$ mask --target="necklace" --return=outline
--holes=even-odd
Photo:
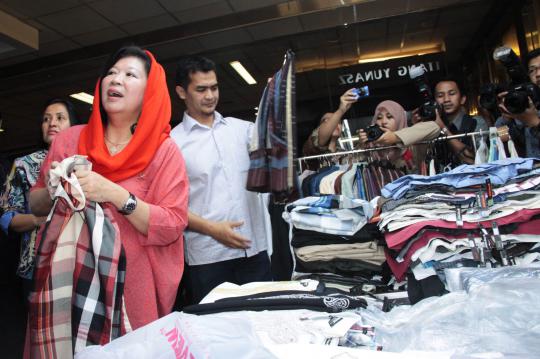
[[[104,135],[104,138],[107,143],[107,148],[108,146],[109,152],[113,155],[114,155],[120,151],[129,143],[131,139],[128,140],[124,142],[116,143],[108,139],[106,135]]]

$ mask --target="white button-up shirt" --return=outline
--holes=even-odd
[[[225,246],[211,237],[194,231],[185,231],[185,247],[187,263],[191,265],[207,264],[246,256],[250,257],[268,248],[265,227],[265,218],[267,211],[257,193],[246,191],[247,174],[250,164],[248,149],[254,124],[246,121],[230,117],[224,118],[216,111],[212,128],[200,123],[185,112],[182,122],[171,131],[170,135],[179,147],[184,157],[190,184],[189,195],[189,210],[205,219],[213,221],[244,221],[243,225],[234,229],[251,241],[251,247],[247,249],[236,249]]]

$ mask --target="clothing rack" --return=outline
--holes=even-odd
[[[399,148],[405,147],[403,146],[392,145],[394,146],[384,146],[362,149],[344,151],[314,155],[297,158],[300,173],[302,173],[302,161],[329,157],[333,157],[377,151]],[[419,142],[411,145],[410,146],[425,144],[431,144],[440,141],[444,141],[461,138],[468,136],[473,137],[473,143],[475,143],[475,136],[479,136],[490,135],[490,130],[481,130],[479,131],[448,136],[448,135],[438,137],[432,140]],[[497,131],[498,136],[508,135],[508,126],[501,126]],[[354,136],[347,139],[337,139],[341,142],[349,142],[353,143],[359,140],[359,136]]]
[[[460,138],[464,137],[469,136],[473,137],[478,136],[488,135],[489,137],[490,131],[488,130],[480,130],[482,131],[471,132],[460,134],[448,136],[448,135],[438,137],[432,140],[419,142],[413,145],[434,143],[434,142]],[[349,138],[340,138],[337,140],[341,143],[339,144],[349,142],[353,143],[359,141],[359,136],[353,136]],[[508,126],[503,126],[498,128],[498,132],[499,136],[508,135]]]

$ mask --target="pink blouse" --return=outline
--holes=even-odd
[[[127,263],[124,293],[126,309],[131,327],[135,329],[151,322],[171,312],[184,267],[183,233],[188,221],[188,201],[189,185],[183,158],[178,148],[169,137],[160,146],[147,168],[136,176],[117,182],[121,186],[150,205],[150,213],[148,235],[144,235],[136,230],[130,222],[113,207],[114,219],[118,225]],[[32,189],[45,188],[44,176],[49,171],[52,161],[59,161],[76,154],[80,133],[84,126],[75,126],[58,133],[41,168],[40,178]],[[109,203],[102,203],[102,206],[113,206]]]

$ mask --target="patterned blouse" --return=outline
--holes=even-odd
[[[29,197],[30,189],[36,182],[39,176],[41,166],[47,154],[47,150],[41,150],[31,154],[15,159],[12,169],[6,181],[4,190],[0,197],[0,203],[2,216],[0,218],[0,228],[8,235],[9,226],[13,217],[19,214],[31,214],[29,206]],[[37,227],[36,229],[22,234],[20,260],[17,272],[19,276],[31,280],[34,266],[34,257],[35,253],[34,248],[37,231]]]

